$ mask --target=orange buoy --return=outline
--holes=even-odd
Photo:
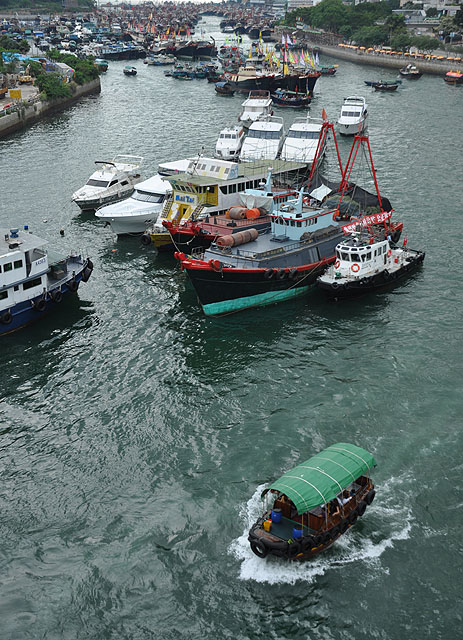
[[[252,208],[246,210],[246,218],[251,220],[260,217],[261,213],[259,208]]]

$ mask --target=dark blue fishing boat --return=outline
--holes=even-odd
[[[297,108],[303,108],[308,107],[311,101],[311,97],[307,94],[299,93],[295,91],[284,90],[279,88],[273,93],[271,95],[272,100],[275,105],[284,107]]]

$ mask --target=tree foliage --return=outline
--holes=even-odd
[[[71,90],[65,83],[64,85],[62,76],[56,73],[43,73],[38,75],[35,82],[40,91],[46,94],[46,99],[51,100],[61,98],[66,98],[71,97]]]
[[[16,40],[11,38],[3,34],[0,38],[0,53],[2,50],[4,51],[20,53],[27,53],[29,50],[29,44],[26,39]]]

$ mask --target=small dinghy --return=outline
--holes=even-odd
[[[128,76],[133,76],[137,75],[137,71],[136,67],[128,65],[126,65],[123,69],[123,73]]]
[[[235,91],[231,85],[227,82],[218,82],[216,83],[215,84],[215,90],[219,95],[232,96],[234,95]]]
[[[398,247],[389,239],[371,233],[367,231],[354,231],[347,239],[336,246],[336,261],[317,280],[317,284],[329,297],[337,299],[357,296],[380,289],[405,278],[423,262],[425,256],[425,252],[408,249],[404,246]],[[360,221],[346,226],[343,230],[349,230],[357,225],[361,226],[364,222]]]
[[[398,88],[398,83],[378,83],[374,85],[374,87],[375,91],[379,91],[388,92],[396,91]]]
[[[291,560],[301,560],[308,559],[326,550],[362,516],[375,497],[374,485],[370,478],[370,472],[376,465],[376,459],[364,449],[352,444],[336,443],[287,472],[262,493],[263,514],[251,528],[248,537],[252,551],[260,558],[272,555]]]

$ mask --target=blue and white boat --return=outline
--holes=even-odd
[[[47,242],[29,232],[26,225],[23,230],[13,229],[0,229],[0,334],[11,333],[40,318],[48,312],[56,311],[64,296],[76,292],[81,281],[85,282],[89,279],[93,269],[93,265],[90,259],[78,254],[51,256],[45,248]]]

